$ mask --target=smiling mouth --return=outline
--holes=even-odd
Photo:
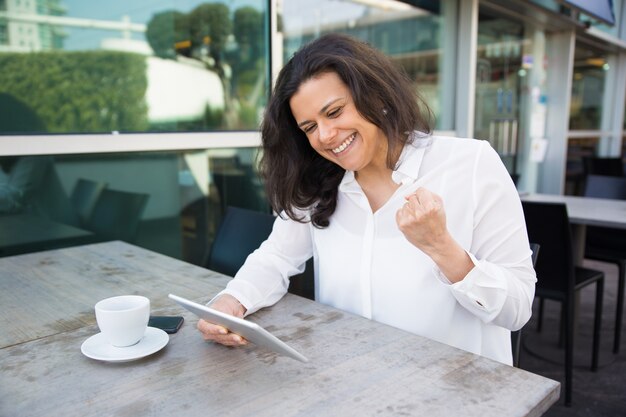
[[[347,140],[337,147],[331,150],[334,154],[338,154],[345,150],[354,140],[356,136],[356,133],[353,133],[353,134],[349,136]]]

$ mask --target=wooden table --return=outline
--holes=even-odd
[[[4,256],[82,244],[95,242],[95,236],[92,232],[69,225],[52,221],[30,213],[0,215],[0,256]]]
[[[563,203],[566,205],[570,222],[572,226],[572,236],[574,247],[574,258],[577,264],[581,266],[584,259],[584,255],[586,232],[586,226],[599,226],[618,229],[626,229],[626,200],[605,199],[585,197],[541,194],[530,194],[521,196],[521,201]]]
[[[18,344],[95,324],[94,305],[98,300],[112,296],[127,294],[140,294],[150,298],[152,310],[156,310],[174,305],[167,297],[170,292],[185,297],[194,297],[219,292],[229,280],[226,276],[119,241],[0,258],[0,305],[2,309],[0,316],[0,348]]]
[[[205,302],[225,285],[228,278],[202,268],[117,241],[0,259],[3,340],[0,352],[0,416],[189,416],[389,416],[393,415],[536,416],[547,410],[559,397],[560,383],[290,294],[274,306],[249,317],[310,358],[305,364],[252,345],[241,348],[228,348],[203,341],[195,328],[196,317],[166,299],[169,292]],[[153,313],[185,315],[185,324],[162,351],[135,362],[109,363],[89,359],[80,353],[81,342],[98,332],[92,310],[96,300],[121,293],[141,293],[151,298]],[[24,303],[31,299],[32,309]]]

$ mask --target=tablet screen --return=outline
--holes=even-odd
[[[269,349],[275,352],[298,360],[304,362],[308,362],[307,358],[257,324],[237,317],[232,316],[186,299],[169,293],[169,298],[176,302],[199,317],[211,322],[222,326],[226,328],[230,331],[239,335],[251,342]]]

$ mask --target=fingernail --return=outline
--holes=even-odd
[[[219,331],[219,333],[225,335],[223,334],[227,334],[227,330],[223,328],[220,328]]]

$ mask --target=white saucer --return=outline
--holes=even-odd
[[[106,341],[101,333],[96,334],[85,340],[81,346],[81,352],[88,357],[97,360],[112,362],[122,362],[136,360],[152,354],[160,350],[167,345],[169,338],[168,334],[163,330],[151,327],[148,327],[144,336],[137,344],[126,347],[115,347],[111,345]]]

